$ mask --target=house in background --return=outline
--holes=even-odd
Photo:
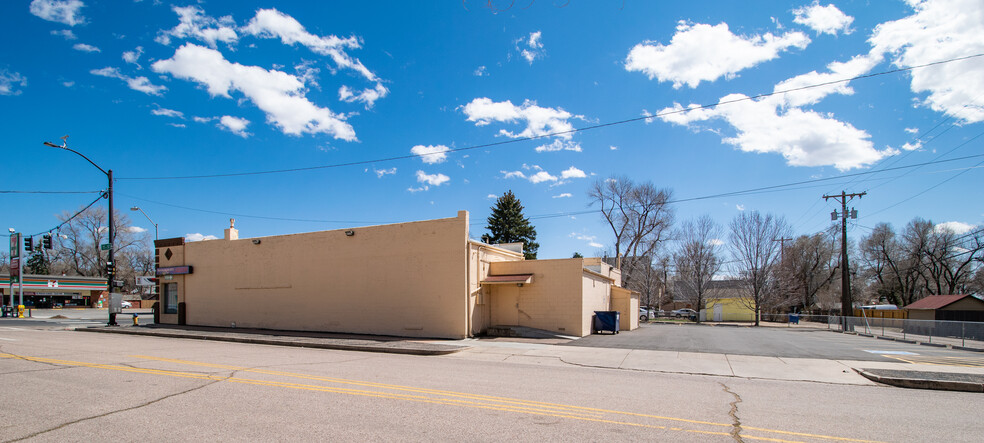
[[[747,300],[742,299],[744,291],[739,280],[715,280],[710,283],[710,292],[711,296],[705,304],[706,308],[703,312],[703,321],[724,322],[755,322],[755,311],[750,307],[751,303]]]
[[[232,223],[222,239],[187,243],[182,237],[155,241],[160,300],[159,323],[283,330],[318,331],[415,337],[462,338],[483,334],[492,327],[521,326],[575,336],[590,335],[593,311],[621,311],[621,330],[637,328],[638,294],[619,287],[620,273],[598,259],[524,260],[521,245],[490,245],[469,239],[469,216],[462,210],[454,218],[255,238],[241,238]]]
[[[904,307],[908,314],[908,318],[912,320],[966,321],[984,322],[984,301],[972,295],[964,294],[960,295],[939,295],[929,296],[916,301]]]

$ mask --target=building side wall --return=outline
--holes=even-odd
[[[214,240],[185,244],[184,264],[194,266],[194,273],[185,277],[180,301],[186,302],[188,325],[229,326],[287,330],[302,330],[424,337],[462,338],[468,336],[467,269],[468,214],[462,210],[455,218],[250,239]]]
[[[620,330],[633,330],[639,327],[639,310],[640,306],[639,293],[635,292],[619,287],[611,287],[612,309],[620,312]]]
[[[595,311],[607,311],[612,310],[612,302],[611,298],[612,292],[613,282],[607,279],[583,270],[581,272],[582,276],[581,281],[583,297],[583,301],[581,309],[581,318],[582,336],[591,334],[592,330],[592,319]]]
[[[707,301],[705,311],[706,321],[714,321],[714,306],[721,305],[722,317],[721,321],[754,321],[755,317],[753,310],[745,305],[742,301],[736,298],[721,298]]]
[[[177,301],[179,304],[185,302],[186,287],[185,275],[166,275],[160,277],[158,282],[159,286],[158,290],[159,298],[160,322],[166,324],[178,324],[179,317],[178,313],[168,314],[164,312],[164,304],[165,288],[168,283],[177,283]],[[159,260],[158,265],[159,268],[182,266],[186,266],[185,257],[185,245],[176,246],[158,247]],[[170,255],[166,252],[170,250]]]
[[[552,331],[567,335],[584,336],[590,333],[589,324],[584,322],[582,306],[589,297],[598,297],[597,290],[589,294],[583,291],[583,268],[581,259],[559,259],[554,260],[504,261],[490,263],[490,274],[495,275],[520,274],[533,274],[532,283],[519,287],[515,285],[491,285],[491,325],[517,325]],[[515,304],[514,308],[503,304]]]

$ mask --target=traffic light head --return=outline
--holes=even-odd
[[[42,245],[44,249],[52,249],[52,236],[51,234],[47,234],[43,236],[42,241]]]
[[[24,240],[24,246],[26,251],[28,252],[32,252],[33,250],[33,237],[25,237]]]

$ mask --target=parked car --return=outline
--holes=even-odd
[[[671,315],[677,318],[685,317],[690,318],[697,318],[697,313],[694,309],[686,308],[680,309],[671,311]]]
[[[124,308],[131,308],[132,306],[132,304],[128,301],[122,301],[121,303],[121,307]]]
[[[647,321],[650,319],[657,318],[657,314],[655,310],[648,308],[640,307],[639,312],[639,321]]]

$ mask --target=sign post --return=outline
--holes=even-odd
[[[10,238],[10,255],[11,259],[10,266],[10,301],[8,306],[13,310],[14,306],[13,283],[17,282],[20,300],[20,305],[23,305],[23,284],[22,280],[23,270],[23,263],[20,252],[21,246],[21,233],[11,233]]]

